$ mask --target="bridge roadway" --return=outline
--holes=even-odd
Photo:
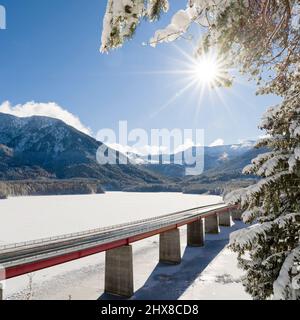
[[[209,216],[231,211],[236,208],[233,206],[227,206],[223,203],[219,203],[195,208],[174,213],[159,216],[151,218],[93,230],[44,239],[0,246],[0,264],[2,271],[0,269],[0,280],[7,279],[77,259],[93,254],[98,253],[123,246],[142,239],[171,230]]]

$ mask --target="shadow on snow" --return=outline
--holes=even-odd
[[[177,265],[170,265],[158,263],[142,287],[136,291],[130,299],[137,300],[177,300],[186,290],[200,275],[214,259],[225,247],[229,242],[229,234],[246,226],[241,221],[235,221],[235,225],[231,227],[221,227],[221,231],[219,235],[206,234],[205,245],[204,247],[186,247],[184,251],[181,263]],[[127,299],[104,293],[98,300],[125,300]]]

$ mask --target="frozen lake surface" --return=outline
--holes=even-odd
[[[178,193],[135,193],[109,192],[105,194],[88,195],[52,196],[20,197],[10,198],[6,200],[0,200],[0,244],[30,240],[80,231],[122,223],[156,216],[196,207],[208,204],[217,203],[222,201],[221,197],[216,196],[194,195],[190,195]]]

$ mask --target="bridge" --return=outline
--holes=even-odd
[[[132,243],[159,234],[159,261],[162,263],[177,264],[181,262],[180,234],[178,229],[182,226],[187,225],[187,246],[205,246],[205,233],[220,233],[219,225],[231,227],[233,219],[240,219],[240,212],[237,206],[230,206],[220,203],[200,207],[132,222],[65,235],[0,246],[0,264],[4,268],[0,274],[0,280],[9,279],[95,254],[105,251],[105,293],[128,297],[132,296],[134,292]],[[0,285],[0,301],[3,297],[3,291]]]

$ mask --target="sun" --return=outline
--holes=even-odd
[[[222,54],[217,50],[206,51],[202,50],[200,55],[197,47],[192,47],[193,54],[187,52],[181,48],[173,44],[173,45],[183,57],[170,59],[173,63],[173,67],[168,70],[160,70],[146,74],[160,74],[178,76],[177,81],[178,85],[176,90],[172,96],[150,116],[154,117],[174,103],[178,99],[184,95],[186,95],[188,90],[195,101],[196,116],[198,116],[199,111],[201,108],[203,99],[207,96],[212,100],[215,96],[227,108],[225,100],[223,97],[223,92],[222,88],[230,88],[232,76],[229,61],[226,56]]]
[[[208,56],[202,56],[199,60],[195,60],[193,66],[191,66],[193,77],[198,80],[203,84],[206,85],[212,85],[216,84],[219,80],[221,76],[221,66],[219,62],[215,57],[206,55]]]

